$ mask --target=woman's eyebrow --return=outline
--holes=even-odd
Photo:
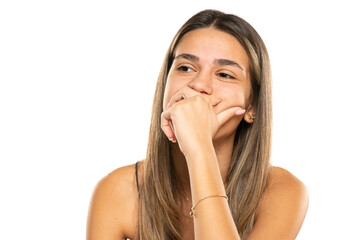
[[[214,62],[215,65],[219,65],[222,66],[226,65],[233,66],[240,68],[241,70],[245,72],[245,69],[236,62],[232,60],[226,59],[215,59]],[[188,53],[184,53],[176,56],[175,59],[182,58],[186,59],[190,61],[197,62],[199,61],[199,57],[196,56]]]
[[[199,57],[196,56],[191,54],[186,53],[182,53],[184,54],[181,54],[175,57],[175,59],[182,58],[195,62],[198,62],[199,61]]]
[[[214,62],[215,65],[221,65],[219,66],[227,65],[234,66],[239,68],[243,71],[245,72],[245,69],[236,62],[228,59],[215,59]]]

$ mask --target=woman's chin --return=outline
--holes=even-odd
[[[229,129],[221,129],[217,132],[213,138],[213,144],[215,145],[220,144],[224,144],[228,142],[232,144],[233,144],[234,138],[235,138],[236,128],[233,129],[235,130]]]

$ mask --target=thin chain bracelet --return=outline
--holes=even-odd
[[[196,206],[204,200],[209,198],[218,197],[222,197],[226,199],[227,201],[228,199],[229,198],[225,195],[219,195],[215,194],[217,195],[210,195],[203,198],[197,201],[194,206],[191,207],[190,217],[191,216],[192,218],[195,214],[195,210]]]

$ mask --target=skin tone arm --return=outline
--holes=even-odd
[[[197,205],[195,210],[194,223],[195,239],[240,239],[238,235],[236,227],[233,221],[227,200],[221,197],[214,197],[206,199]],[[213,194],[218,194],[225,195],[225,190],[214,150],[212,146],[204,144],[204,146],[199,146],[197,150],[193,152],[196,154],[191,154],[186,158],[188,162],[192,196],[193,196],[193,203],[204,197]]]
[[[185,157],[188,165],[193,203],[207,196],[215,194],[225,195],[225,191],[224,186],[212,140],[213,136],[219,127],[230,118],[246,112],[239,107],[234,107],[226,110],[216,116],[212,110],[212,106],[208,98],[186,88],[174,96],[170,104],[177,103],[162,114],[163,128],[167,133],[171,134],[170,119],[173,127],[175,136],[169,137],[177,139],[179,146]],[[195,239],[240,239],[235,225],[226,199],[221,197],[213,197],[205,200],[198,205],[195,210],[194,223]],[[180,130],[187,129],[186,132]],[[197,121],[192,120],[197,118]],[[192,116],[191,118],[185,116]]]

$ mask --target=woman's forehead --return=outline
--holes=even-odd
[[[239,42],[235,37],[229,34],[219,30],[212,28],[205,28],[201,29],[194,30],[185,34],[179,42],[174,52],[174,56],[175,58],[181,55],[187,54],[189,55],[196,56],[199,61],[208,61],[212,62],[216,59],[228,59],[236,62],[240,62],[243,66],[247,67],[249,62],[248,57],[245,50]]]

